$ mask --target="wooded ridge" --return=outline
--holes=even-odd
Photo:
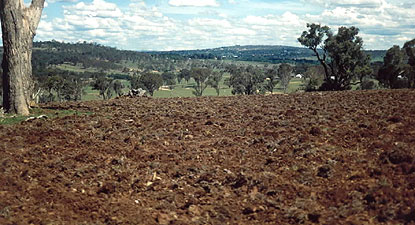
[[[72,63],[74,64],[81,63],[85,65],[93,64],[104,69],[117,68],[116,64],[123,60],[135,62],[146,61],[153,59],[177,59],[177,60],[190,58],[195,59],[217,59],[243,61],[251,61],[275,63],[317,63],[312,52],[308,48],[274,45],[264,45],[232,46],[208,49],[188,50],[166,51],[142,51],[120,50],[115,48],[93,43],[82,42],[78,43],[67,43],[55,41],[46,41],[44,42],[34,42],[33,61],[32,59],[33,67],[39,66],[56,65],[64,63]],[[382,61],[386,53],[386,50],[366,50],[365,52],[371,56],[372,61]],[[0,47],[0,51],[2,54],[2,47]]]

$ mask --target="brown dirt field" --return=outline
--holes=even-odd
[[[53,119],[31,121],[16,125],[0,126],[0,224],[301,224],[415,224],[415,92],[408,90],[385,90],[258,96],[218,97],[157,99],[149,98],[125,98],[105,101],[54,104],[41,107],[93,111],[93,115],[76,115]]]

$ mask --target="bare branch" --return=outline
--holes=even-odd
[[[25,12],[24,15],[28,22],[30,26],[30,29],[34,37],[35,33],[36,35],[36,30],[40,21],[41,16],[44,6],[45,0],[32,0],[31,5],[27,8],[25,8]]]
[[[358,82],[350,82],[350,85],[357,85],[363,83],[360,81],[356,81]]]

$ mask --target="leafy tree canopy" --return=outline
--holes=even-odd
[[[359,29],[355,27],[339,27],[337,34],[334,34],[329,27],[312,23],[314,24],[307,24],[308,31],[304,31],[298,40],[302,45],[312,50],[320,63],[324,67],[325,77],[324,82],[320,88],[320,90],[344,90],[351,89],[351,85],[354,83],[360,83],[366,75],[371,74],[370,61],[370,57],[363,52],[363,40],[358,36]],[[319,51],[321,48],[322,52]]]
[[[168,71],[170,72],[165,72],[161,75],[164,82],[164,84],[169,85],[175,85],[176,83],[176,74],[172,72]]]
[[[273,93],[273,91],[275,87],[279,82],[278,77],[278,65],[277,67],[276,65],[268,69],[268,66],[264,66],[266,67],[264,77],[265,75],[265,84],[264,86],[265,90],[271,93]]]
[[[154,95],[154,91],[158,90],[163,84],[163,80],[162,76],[158,73],[147,72],[143,74],[138,78],[138,80],[137,85],[134,87],[132,87],[136,89],[138,88],[142,88],[148,91],[152,97]]]
[[[207,84],[214,88],[218,97],[220,94],[220,89],[219,84],[223,77],[223,73],[219,71],[213,71],[207,82]]]
[[[196,84],[194,87],[195,91],[194,89],[193,93],[196,96],[202,96],[204,91],[207,87],[208,85],[208,81],[212,73],[212,69],[204,67],[195,67],[191,69],[190,73],[192,78],[195,80]]]
[[[226,69],[231,75],[230,80],[229,78],[228,84],[233,88],[232,93],[235,94],[240,94],[251,95],[257,93],[263,89],[263,83],[265,79],[265,76],[263,72],[260,68],[250,65],[247,67],[231,65]]]
[[[411,88],[415,88],[415,39],[414,39],[410,41],[409,41],[404,44],[403,49],[405,50],[408,60],[407,59],[407,64],[405,76],[407,78],[408,82],[408,87]]]
[[[282,65],[281,63],[278,69],[278,76],[280,80],[282,86],[284,90],[284,94],[286,92],[288,85],[291,79],[291,76],[293,71],[293,67],[288,64],[284,63]]]
[[[384,62],[383,66],[379,69],[377,76],[377,78],[382,86],[388,88],[399,88],[401,85],[399,81],[399,77],[404,73],[404,67],[405,55],[404,53],[399,46],[395,45],[388,50],[385,57],[384,58]]]
[[[94,90],[98,90],[100,93],[100,94],[104,100],[110,99],[112,97],[113,85],[113,79],[103,76],[99,76],[101,77],[96,78],[92,86]]]
[[[415,88],[415,39],[414,39],[405,43],[402,49],[396,45],[390,48],[385,55],[383,65],[379,70],[377,74],[377,78],[381,85],[387,88]]]

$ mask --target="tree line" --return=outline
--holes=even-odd
[[[271,66],[267,65],[261,66],[255,66],[243,64],[241,65],[231,63],[222,66],[224,67],[213,67],[208,61],[203,64],[198,64],[182,69],[177,72],[167,71],[161,73],[149,71],[133,75],[131,79],[131,88],[135,89],[140,88],[147,90],[151,96],[163,85],[173,88],[177,83],[188,82],[193,78],[193,85],[189,85],[193,89],[192,93],[196,96],[202,96],[207,86],[215,89],[217,95],[220,96],[220,84],[223,79],[224,84],[231,88],[233,94],[240,94],[249,95],[269,92],[273,92],[279,82],[285,92],[296,68],[288,64],[283,64]],[[224,74],[228,74],[228,78],[224,79]]]
[[[172,88],[177,82],[181,84],[183,80],[188,83],[192,77],[195,83],[192,87],[193,91],[192,93],[196,96],[202,96],[205,89],[209,86],[215,89],[218,96],[219,96],[220,92],[219,82],[222,80],[223,75],[223,71],[214,70],[211,66],[207,65],[202,67],[193,67],[189,69],[186,68],[182,69],[177,73],[167,71],[162,73],[150,72],[148,71],[141,74],[137,74],[132,77],[131,82],[131,88],[135,89],[140,88],[145,89],[152,97],[155,90],[158,90],[163,84]]]
[[[255,94],[272,93],[279,83],[285,93],[289,83],[294,74],[301,73],[306,77],[303,89],[307,91],[346,90],[350,89],[352,85],[360,84],[362,89],[372,89],[375,83],[367,78],[376,78],[381,86],[387,88],[397,88],[406,87],[410,88],[414,86],[413,71],[414,59],[413,55],[414,41],[406,43],[402,48],[395,46],[388,50],[383,64],[376,64],[370,63],[370,58],[363,50],[363,40],[357,36],[359,30],[354,27],[341,27],[336,35],[328,27],[315,24],[308,24],[309,31],[304,31],[298,41],[310,49],[315,55],[320,65],[310,64],[298,64],[294,65],[285,63],[274,65],[254,66],[241,63],[225,63],[221,61],[170,59],[166,56],[156,59],[157,63],[152,65],[152,61],[136,61],[138,67],[142,68],[143,72],[135,72],[132,76],[127,73],[107,75],[104,71],[110,69],[101,66],[97,66],[102,72],[90,72],[78,73],[54,68],[50,66],[45,67],[35,63],[33,69],[36,79],[33,97],[39,102],[62,101],[80,101],[85,94],[85,89],[89,86],[98,91],[100,96],[104,99],[122,95],[122,90],[127,87],[119,79],[129,79],[132,89],[143,88],[152,96],[163,85],[173,88],[175,84],[192,79],[196,83],[192,87],[194,96],[202,96],[208,85],[216,90],[218,96],[220,92],[220,83],[227,72],[230,77],[225,79],[224,84],[231,88],[234,95],[241,94],[248,95]],[[106,49],[98,45],[83,43],[74,48],[66,47],[73,50],[84,45]],[[61,43],[54,45],[43,44],[36,47],[53,48],[62,46]],[[159,72],[154,69],[159,69],[165,72]],[[165,65],[160,68],[156,65]]]
[[[220,73],[228,72],[231,77],[225,80],[225,84],[232,88],[232,94],[244,94],[248,95],[268,92],[272,92],[279,82],[285,93],[293,73],[303,73],[305,80],[304,91],[336,91],[349,90],[358,85],[360,89],[373,89],[376,85],[373,79],[377,79],[381,88],[415,88],[415,39],[406,42],[402,48],[394,46],[388,50],[382,63],[372,63],[371,58],[363,48],[363,40],[359,35],[359,29],[353,26],[349,27],[339,27],[336,34],[326,25],[314,24],[307,24],[307,28],[297,40],[312,52],[320,65],[310,65],[298,64],[294,66],[284,63],[270,68],[266,67],[262,68],[257,66],[220,65]],[[194,96],[201,96],[204,90],[209,84],[213,87],[215,78],[223,76],[212,73],[208,68],[193,68],[191,72],[183,68],[179,74],[178,79],[185,77],[193,77],[196,83],[194,92]],[[163,73],[162,79],[171,81],[166,85],[172,85],[174,73]]]
[[[384,87],[393,89],[400,88],[415,88],[415,39],[414,39],[405,43],[401,49],[398,45],[396,45],[390,48],[387,52],[382,66],[379,70],[377,77],[379,81]]]
[[[394,46],[390,49],[387,52],[382,65],[378,68],[370,65],[370,56],[363,51],[363,42],[362,38],[358,36],[359,29],[355,27],[339,27],[336,35],[328,26],[323,26],[319,24],[307,24],[308,30],[304,31],[298,40],[302,45],[313,51],[322,68],[324,76],[323,81],[315,90],[328,91],[349,90],[355,85],[360,84],[361,88],[369,88],[374,85],[367,79],[372,77],[377,79],[382,87],[387,88],[414,88],[415,76],[415,60],[414,56],[415,48],[415,39],[406,42],[402,49],[398,46]],[[317,85],[316,81],[310,80],[313,82]],[[379,71],[375,72],[376,68]]]

